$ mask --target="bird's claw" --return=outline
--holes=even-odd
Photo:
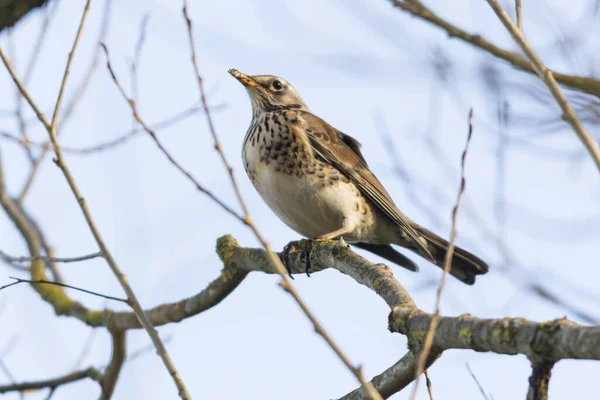
[[[292,271],[290,267],[290,257],[293,253],[300,252],[300,257],[301,261],[305,264],[305,272],[309,278],[311,276],[309,272],[311,267],[310,254],[309,250],[307,250],[306,246],[301,246],[298,241],[294,241],[287,244],[284,248],[282,252],[280,257],[287,271],[290,278],[295,279],[292,275]]]
[[[289,258],[292,253],[298,250],[296,246],[296,242],[289,242],[284,248],[282,252],[280,257],[282,262],[286,269],[290,278],[295,279],[292,274],[292,272],[290,266],[290,262]]]
[[[311,277],[309,270],[311,267],[310,254],[308,250],[304,249],[301,253],[301,259],[304,263],[306,268],[305,267],[305,272],[307,276],[307,277]]]

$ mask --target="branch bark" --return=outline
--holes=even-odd
[[[102,391],[100,399],[103,400],[108,400],[111,398],[122,367],[126,357],[126,331],[111,331],[112,343],[112,354],[110,362],[105,371],[103,377],[100,382]]]
[[[528,381],[530,385],[527,396],[527,400],[548,400],[548,394],[549,382],[551,375],[551,371],[555,363],[554,361],[536,360],[538,361],[532,361],[532,374]]]

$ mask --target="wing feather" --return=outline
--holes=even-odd
[[[369,169],[360,151],[360,143],[353,138],[337,130],[320,118],[308,112],[301,112],[301,117],[306,123],[307,128],[305,130],[313,150],[325,160],[340,171],[354,183],[360,191],[400,227],[413,241],[415,245],[423,255],[433,261],[433,257],[423,242],[421,237],[412,226],[412,221],[399,210],[384,187]]]

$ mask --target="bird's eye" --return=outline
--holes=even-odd
[[[275,90],[279,90],[283,89],[283,85],[280,80],[276,80],[272,82],[272,86]]]

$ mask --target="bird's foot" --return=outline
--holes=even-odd
[[[310,254],[310,250],[312,246],[315,241],[310,239],[304,239],[300,241],[293,241],[287,244],[284,248],[282,252],[280,257],[291,279],[293,279],[291,267],[290,268],[291,262],[290,257],[295,253],[300,252],[300,259],[305,265],[305,272],[309,278],[311,276],[309,272],[311,267]]]
[[[307,276],[307,277],[311,277],[309,271],[311,267],[310,254],[310,253],[308,250],[304,249],[301,253],[301,260],[304,262],[305,266],[305,272]]]
[[[292,241],[286,245],[281,253],[280,258],[286,269],[290,278],[295,279],[292,274],[292,271],[290,267],[290,256],[294,253],[295,253],[301,250],[298,247],[298,242],[296,241]]]

